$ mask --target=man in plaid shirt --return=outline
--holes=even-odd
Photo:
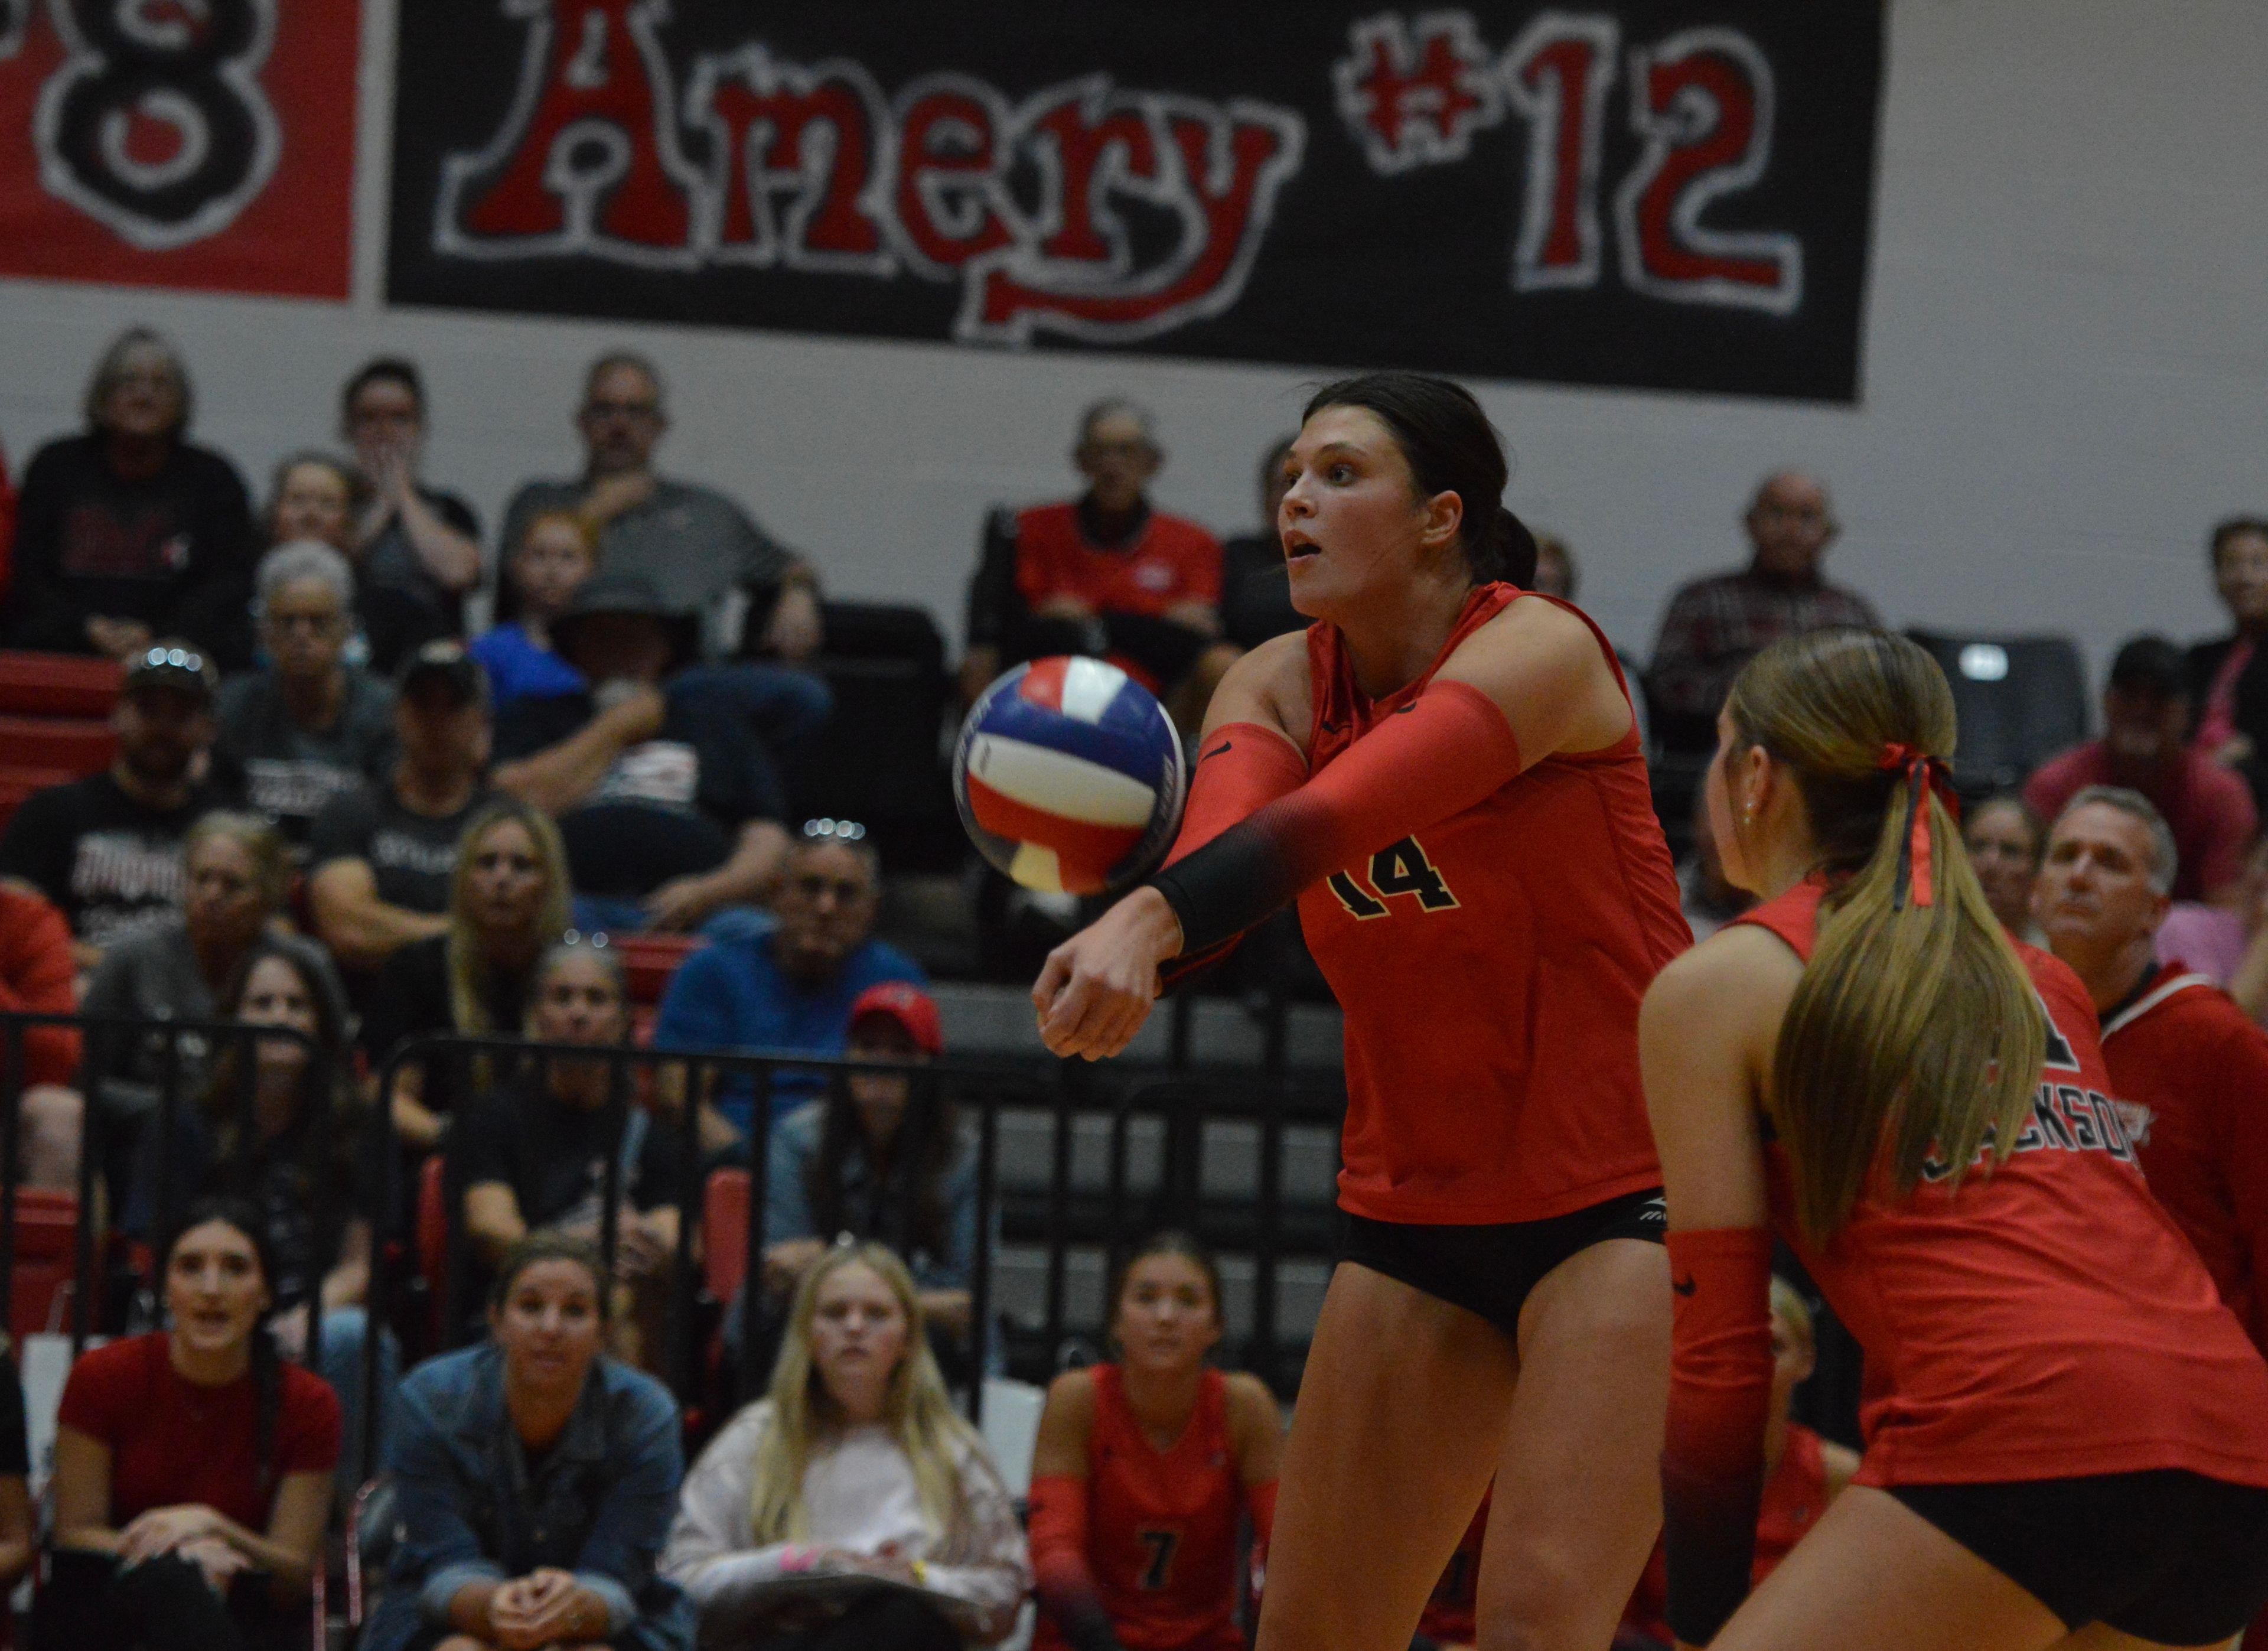
[[[1755,551],[1749,568],[1698,579],[1675,593],[1663,620],[1646,681],[1655,739],[1668,752],[1705,754],[1715,748],[1715,719],[1736,675],[1751,657],[1783,637],[1838,625],[1878,626],[1881,621],[1863,597],[1825,583],[1819,573],[1822,554],[1838,532],[1824,487],[1811,476],[1784,471],[1762,482],[1743,520]]]

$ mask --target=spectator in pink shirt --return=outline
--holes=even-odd
[[[2127,641],[2114,660],[2103,700],[2105,735],[2060,755],[2036,770],[2023,790],[2026,800],[2043,819],[2056,819],[2072,797],[2087,785],[2118,785],[2141,792],[2160,810],[2174,834],[2181,862],[2172,894],[2176,900],[2222,901],[2230,896],[2243,873],[2245,859],[2258,825],[2251,791],[2237,775],[2196,750],[2189,741],[2192,699],[2186,662],[2180,650],[2161,638],[2146,636]]]

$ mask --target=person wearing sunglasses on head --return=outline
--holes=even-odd
[[[925,987],[927,976],[909,956],[873,935],[882,892],[880,861],[863,827],[853,821],[807,821],[788,851],[771,910],[712,925],[711,944],[688,958],[674,977],[659,1007],[654,1042],[659,1049],[752,1048],[839,1057],[846,1049],[854,1005],[868,988],[893,980]],[[747,1135],[755,1107],[752,1080],[740,1075],[716,1083],[704,1108],[702,1135],[711,1151],[735,1144]],[[775,1120],[820,1095],[819,1073],[775,1072],[770,1095]]]

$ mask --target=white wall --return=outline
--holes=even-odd
[[[1569,536],[1585,564],[1585,598],[1619,641],[1642,653],[1671,586],[1738,554],[1736,513],[1758,474],[1786,462],[1817,468],[1831,483],[1847,529],[1831,566],[1898,623],[2075,632],[2095,658],[2134,629],[2202,634],[2219,621],[2203,571],[2202,534],[2222,513],[2268,506],[2260,402],[2268,337],[2268,146],[2259,110],[2268,76],[2268,11],[2255,1],[1895,0],[1862,405],[1853,409],[1494,384],[1483,394],[1517,450],[1514,506]],[[412,353],[429,371],[437,435],[429,472],[495,517],[519,477],[571,471],[578,453],[568,420],[581,365],[600,348],[625,343],[655,355],[671,378],[675,420],[665,465],[736,491],[772,530],[810,553],[838,591],[925,602],[954,629],[983,507],[1064,492],[1071,421],[1089,398],[1120,389],[1153,404],[1171,453],[1160,502],[1232,532],[1253,520],[1253,468],[1315,374],[1284,370],[992,353],[812,337],[471,316],[0,281],[0,439],[18,467],[40,440],[71,426],[87,364],[117,327],[149,319],[186,343],[199,387],[199,437],[234,454],[258,488],[284,451],[334,438],[335,387],[356,361],[379,349]]]

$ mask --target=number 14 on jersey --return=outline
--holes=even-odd
[[[1367,887],[1350,870],[1336,871],[1327,881],[1330,890],[1352,917],[1363,921],[1390,916],[1395,909],[1389,903],[1397,896],[1413,896],[1417,910],[1430,913],[1458,908],[1458,900],[1415,837],[1407,837],[1373,853],[1367,867]]]

